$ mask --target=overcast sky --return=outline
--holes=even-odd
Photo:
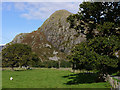
[[[26,33],[34,31],[32,30],[37,30],[49,16],[57,10],[59,10],[64,9],[69,11],[73,13],[77,13],[79,10],[79,4],[82,2],[62,2],[64,3],[58,2],[35,2],[37,3],[33,2],[3,2],[2,5],[2,43],[0,44],[4,44],[8,43],[13,40],[13,39],[17,34],[22,33]]]

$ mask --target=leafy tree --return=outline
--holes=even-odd
[[[86,41],[88,42],[83,42],[75,46],[72,51],[71,58],[70,57],[71,61],[72,62],[81,65],[77,68],[86,69],[96,69],[99,65],[103,65],[105,62],[106,66],[117,67],[118,59],[115,55],[116,50],[120,49],[120,43],[118,38],[113,36],[114,37],[109,38],[109,39],[105,37],[100,37],[102,38],[97,37],[93,39]],[[97,70],[101,70],[99,69],[103,70],[101,69],[105,67],[102,67]],[[98,65],[95,64],[100,64]],[[103,71],[105,71],[104,69]]]
[[[120,21],[120,2],[103,2],[105,3],[101,2],[83,2],[80,6],[79,10],[80,10],[77,14],[71,15],[67,18],[67,20],[70,24],[70,28],[73,28],[77,30],[79,34],[79,32],[80,32],[86,35],[87,39],[89,39],[94,38],[96,30],[96,29],[99,25],[103,26],[102,25],[106,26],[106,27],[107,28],[103,30],[109,29],[109,27],[107,27],[107,26],[111,25],[114,26],[114,30],[112,28],[111,32],[115,32],[116,34],[116,35],[120,35],[120,23],[119,25]],[[110,23],[107,23],[108,22]],[[116,32],[115,31],[118,31]]]
[[[118,63],[119,61],[115,54],[116,51],[120,50],[120,10],[120,2],[82,2],[84,3],[80,4],[80,10],[77,14],[71,15],[67,18],[67,20],[70,24],[70,28],[73,28],[77,30],[79,34],[80,33],[81,33],[85,34],[87,39],[86,42],[83,42],[78,45],[74,47],[71,53],[71,56],[69,56],[71,62],[76,65],[75,69],[86,69],[88,70],[93,69],[97,69],[102,75],[106,73],[108,73],[108,69],[110,68],[114,68],[118,67]]]
[[[7,46],[7,47],[2,50],[2,59],[3,63],[2,61],[3,66],[10,66],[12,69],[13,71],[13,67],[18,66],[23,66],[21,65],[27,66],[32,64],[38,61],[38,57],[34,54],[36,53],[32,53],[32,51],[30,47],[26,45],[22,44],[21,44],[15,43],[17,44],[12,44]]]

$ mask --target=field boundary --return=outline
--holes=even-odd
[[[107,75],[106,80],[107,81],[108,81],[113,88],[116,88],[120,89],[120,82],[116,81],[118,80],[113,79],[113,77],[111,75]]]

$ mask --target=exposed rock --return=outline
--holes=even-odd
[[[70,51],[73,46],[86,40],[85,36],[81,34],[78,34],[78,32],[76,30],[72,29],[69,28],[69,24],[66,20],[67,17],[73,13],[71,13],[65,10],[59,10],[54,13],[45,21],[41,27],[39,27],[37,31],[34,31],[30,33],[22,33],[16,36],[11,43],[21,43],[26,44],[32,47],[32,50],[40,57],[42,61],[47,60],[57,60],[61,58],[61,59],[65,59],[66,54],[69,54]],[[56,55],[57,53],[57,56],[53,56]],[[50,48],[45,48],[48,47]]]
[[[80,42],[85,40],[85,36],[84,36],[81,34],[76,37],[76,35],[79,33],[75,32],[77,31],[73,29],[69,29],[69,24],[66,20],[67,17],[73,13],[71,13],[65,10],[60,10],[58,11],[57,11],[50,16],[39,29],[40,31],[44,32],[45,35],[48,41],[52,43],[53,46],[57,48],[61,51],[61,50],[66,53],[69,54],[71,48],[76,44],[80,43]]]
[[[49,57],[49,60],[58,61],[60,58],[56,56],[52,57]]]
[[[28,33],[22,33],[18,34],[13,40],[12,43],[21,43],[24,38],[24,36]]]
[[[55,55],[59,53],[54,50],[53,54]]]
[[[47,47],[51,48],[51,45],[47,44],[45,44],[45,47]]]

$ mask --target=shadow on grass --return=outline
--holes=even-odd
[[[78,74],[72,74],[65,76],[62,77],[64,78],[68,78],[70,80],[66,83],[63,83],[67,85],[78,84],[89,83],[93,83],[97,82],[98,76],[96,73],[80,73]]]
[[[21,69],[19,70],[13,70],[16,71],[31,71],[33,69]]]
[[[26,70],[13,70],[16,71],[28,71]]]

